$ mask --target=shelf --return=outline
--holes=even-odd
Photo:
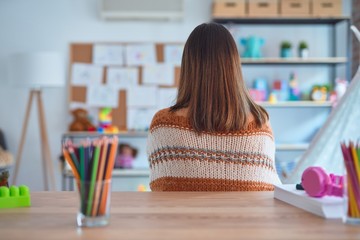
[[[309,58],[305,59],[299,58],[262,58],[256,59],[242,58],[241,61],[242,65],[327,65],[346,64],[347,62],[347,58],[345,57],[332,57],[328,58]]]
[[[276,144],[276,150],[279,151],[302,151],[307,150],[307,149],[309,146],[309,144],[307,143],[301,143],[297,144]]]
[[[334,24],[338,23],[342,21],[350,21],[351,19],[350,17],[346,16],[341,16],[343,17],[323,18],[290,18],[286,17],[282,18],[232,18],[215,18],[214,17],[213,22],[224,24],[230,23],[239,24]]]
[[[118,136],[120,139],[121,137],[140,138],[146,137],[148,136],[148,132],[146,131],[127,131],[125,132],[120,132],[115,134],[111,133],[107,133],[91,132],[70,132],[63,134],[63,138],[88,138],[106,136]]]
[[[266,102],[257,102],[257,104],[266,108],[288,108],[295,107],[299,108],[299,107],[303,108],[304,107],[308,108],[311,107],[324,108],[328,108],[332,107],[332,103],[328,101],[324,102],[304,101],[285,101],[283,102],[272,103]]]
[[[150,171],[149,169],[114,169],[112,175],[114,177],[149,177]],[[64,171],[64,175],[68,177],[73,177],[73,174],[71,170],[67,167],[66,168]]]

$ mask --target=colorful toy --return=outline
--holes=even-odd
[[[328,175],[323,168],[319,167],[309,167],[303,172],[301,180],[301,184],[304,189],[309,196],[313,197],[334,196],[343,197],[343,185],[344,181],[343,176],[339,176],[332,174]]]
[[[0,209],[3,208],[12,208],[23,207],[27,207],[31,206],[31,201],[29,188],[27,186],[23,185],[22,186],[16,187],[17,186],[12,186],[9,188],[4,186],[0,187]]]
[[[346,91],[348,86],[348,82],[346,80],[342,79],[336,79],[335,82],[336,83],[335,87],[335,91],[337,99],[338,100],[344,95]]]
[[[70,124],[69,129],[71,131],[95,131],[96,128],[95,127],[91,122],[89,119],[88,114],[88,113],[85,109],[79,108],[72,111],[72,114],[74,118],[74,121]]]
[[[119,131],[117,127],[116,126],[112,126],[112,108],[107,107],[105,108],[100,109],[99,114],[99,125],[98,130],[99,132],[110,133],[118,133]]]
[[[273,83],[273,88],[272,93],[274,93],[279,101],[287,101],[289,98],[289,85],[287,81],[283,80],[275,80]]]
[[[247,38],[243,38],[240,40],[241,44],[245,47],[244,53],[242,55],[243,58],[262,58],[261,47],[265,44],[265,40],[259,37],[253,36],[251,36]]]
[[[137,155],[138,151],[136,148],[134,148],[127,144],[120,144],[118,147],[118,155],[115,162],[115,168],[119,168],[130,169],[133,167],[133,162],[135,159]]]
[[[3,186],[9,187],[8,186],[9,173],[10,172],[6,171],[1,172],[0,170],[0,187]]]
[[[255,90],[254,93],[256,93],[256,101],[266,101],[268,96],[268,91],[267,80],[263,78],[256,78],[254,81],[253,85],[253,89],[251,90]]]
[[[301,95],[300,91],[298,87],[298,82],[295,73],[291,73],[289,83],[289,100],[292,101],[296,101],[300,100],[300,95]]]
[[[328,87],[325,85],[317,85],[313,86],[310,96],[312,101],[326,101],[328,96]]]
[[[146,192],[147,190],[145,186],[146,185],[141,184],[139,186],[138,184],[137,191],[140,192]]]
[[[269,101],[268,99],[269,103],[270,103],[274,104],[278,102],[277,94],[275,92],[271,92],[269,96]]]

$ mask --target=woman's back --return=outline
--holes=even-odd
[[[192,128],[188,118],[166,109],[158,112],[153,119],[148,140],[148,153],[151,171],[150,186],[153,191],[254,191],[273,190],[273,184],[279,183],[274,164],[275,147],[271,129],[268,124],[259,128],[254,121],[250,121],[246,129],[229,132],[197,132]]]

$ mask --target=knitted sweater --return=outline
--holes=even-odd
[[[151,123],[147,146],[147,151],[150,167],[150,187],[152,191],[270,191],[274,189],[273,184],[280,183],[274,164],[275,147],[271,127],[267,126],[259,128],[251,121],[247,129],[226,134],[222,133],[203,133],[199,134],[192,128],[188,119],[170,112],[169,109],[164,109],[156,113]]]

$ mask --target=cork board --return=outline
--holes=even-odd
[[[87,101],[86,97],[87,93],[87,86],[73,86],[71,80],[72,72],[72,65],[75,63],[84,63],[91,64],[93,57],[93,46],[98,43],[74,43],[70,45],[70,54],[68,82],[69,97],[68,101],[70,105],[71,102],[86,103]],[[120,131],[127,131],[127,109],[126,94],[126,90],[119,90],[119,100],[118,107],[113,109],[112,115],[113,119],[113,125],[118,127]],[[166,44],[175,44],[179,45],[182,43],[151,43],[155,45],[156,53],[156,57],[157,63],[164,63],[164,48]],[[168,87],[177,87],[179,83],[180,71],[180,67],[174,65],[175,73],[174,86],[165,86]],[[121,45],[125,46],[128,44],[142,44],[141,42],[131,43],[112,42],[110,43],[99,43],[97,44]],[[137,67],[139,72],[139,76],[138,83],[141,85],[143,81],[142,78],[142,66]],[[104,67],[102,82],[106,85],[106,78],[107,66]],[[127,67],[125,63],[124,65],[117,65],[123,67]],[[161,85],[158,87],[166,87]]]

